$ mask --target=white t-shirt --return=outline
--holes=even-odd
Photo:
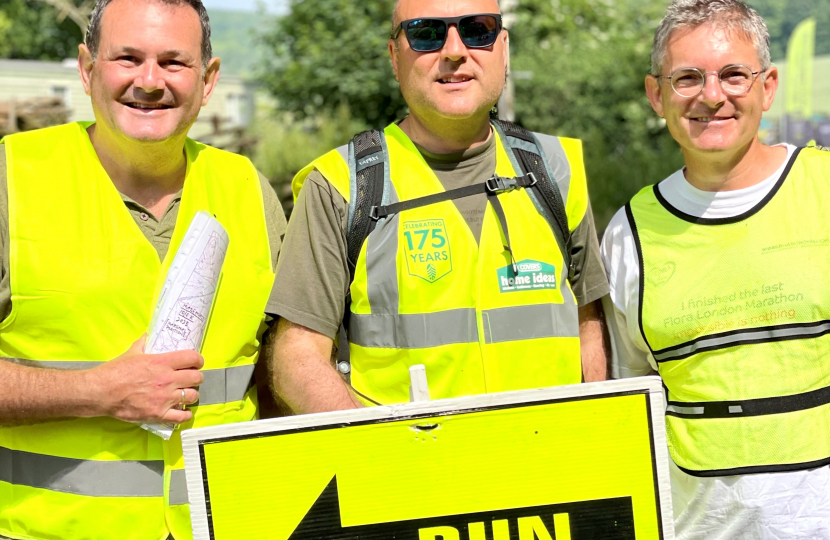
[[[671,463],[671,476],[676,535],[678,540],[709,540],[744,539],[749,540],[830,539],[830,469],[826,466],[814,470],[725,477],[703,478],[688,475]],[[620,210],[611,221],[604,235],[601,252],[610,283],[610,295],[603,300],[612,343],[614,379],[652,374],[658,369],[641,335],[638,321],[639,285],[639,263],[633,235],[624,210]],[[775,174],[760,183],[745,189],[722,192],[705,192],[697,189],[686,181],[683,171],[678,171],[659,184],[659,192],[671,206],[689,215],[706,218],[726,218],[742,214],[761,202],[777,183],[795,149],[788,144],[788,157]]]

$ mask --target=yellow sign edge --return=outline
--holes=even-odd
[[[187,430],[182,433],[182,443],[194,540],[211,540],[200,445],[211,440],[234,438],[250,438],[282,431],[295,431],[300,429],[333,427],[338,425],[390,421],[422,416],[469,412],[484,408],[489,409],[511,406],[530,405],[537,402],[564,401],[639,392],[646,393],[649,401],[649,417],[653,435],[651,439],[663,540],[675,539],[669,475],[669,458],[665,433],[665,409],[661,379],[657,375],[620,380],[572,385],[413,403],[295,416]]]

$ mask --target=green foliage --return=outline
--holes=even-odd
[[[253,161],[259,171],[267,177],[275,188],[285,208],[289,213],[292,205],[290,183],[296,173],[316,158],[339,146],[347,143],[353,135],[367,129],[366,124],[353,119],[347,107],[342,106],[332,114],[322,114],[313,119],[294,121],[288,113],[261,119],[252,130],[259,140],[254,154]]]
[[[659,181],[682,165],[682,156],[663,123],[651,109],[644,92],[644,79],[649,69],[651,42],[664,10],[662,2],[643,0],[610,1],[584,0],[525,0],[516,9],[517,20],[511,31],[512,70],[516,75],[516,119],[528,129],[582,139],[591,198],[598,227],[601,231],[614,213],[642,187]]]
[[[11,49],[8,34],[12,25],[11,21],[3,11],[0,11],[0,58],[6,57]]]
[[[279,20],[260,36],[267,52],[261,78],[265,88],[277,98],[282,109],[296,114],[300,117],[314,115],[320,111],[332,111],[343,105],[348,106],[354,116],[363,120],[369,125],[379,127],[405,114],[406,106],[393,75],[386,49],[394,0],[378,0],[357,2],[353,0],[292,0],[290,13]]]
[[[68,58],[76,57],[78,44],[84,40],[78,25],[68,18],[58,23],[58,12],[48,4],[32,0],[4,0],[0,5],[0,56],[7,58],[58,61]],[[11,21],[4,31],[2,20]]]
[[[220,10],[210,10],[209,15],[211,23],[211,30],[213,54],[221,59],[221,70],[223,74],[235,76],[245,76],[252,75],[260,61],[261,53],[255,46],[255,34],[262,26],[264,16],[251,15],[251,13]]]
[[[771,55],[774,60],[781,60],[785,59],[788,40],[794,29],[800,22],[809,17],[813,17],[817,19],[816,40],[816,55],[823,55],[830,54],[830,0],[749,0],[749,4],[756,9],[765,20],[770,32],[771,42]]]

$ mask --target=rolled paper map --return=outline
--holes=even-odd
[[[151,321],[149,334],[145,347],[145,353],[154,354],[183,350],[200,351],[212,308],[229,242],[227,233],[220,223],[206,212],[202,211],[195,214],[169,269]],[[143,428],[167,440],[172,436],[175,424],[156,424],[141,424]]]

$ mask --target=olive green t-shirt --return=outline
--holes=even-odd
[[[164,258],[168,250],[175,226],[181,199],[181,190],[173,199],[161,218],[157,219],[150,211],[121,193],[121,198],[141,231],[156,250],[160,259]],[[0,241],[2,245],[0,265],[0,321],[4,320],[11,311],[11,297],[9,253],[10,253],[7,173],[5,145],[0,144]],[[270,247],[273,269],[276,265],[286,228],[286,219],[280,203],[273,189],[265,177],[259,174],[263,198],[266,225]],[[270,297],[268,305],[273,304],[273,297]],[[265,312],[271,314],[267,306]]]
[[[284,243],[269,309],[271,313],[332,338],[336,335],[345,311],[345,299],[350,285],[346,239],[348,204],[319,171],[314,170],[308,176],[295,205]],[[584,218],[572,234],[572,257],[576,271],[571,284],[579,305],[583,306],[609,293],[608,283],[601,260],[593,216],[589,205]],[[496,166],[496,140],[492,137],[485,144],[461,153],[437,155],[419,147],[422,156],[447,191],[485,181],[494,174]],[[453,200],[475,237],[479,239],[487,204],[486,195],[482,194]]]

